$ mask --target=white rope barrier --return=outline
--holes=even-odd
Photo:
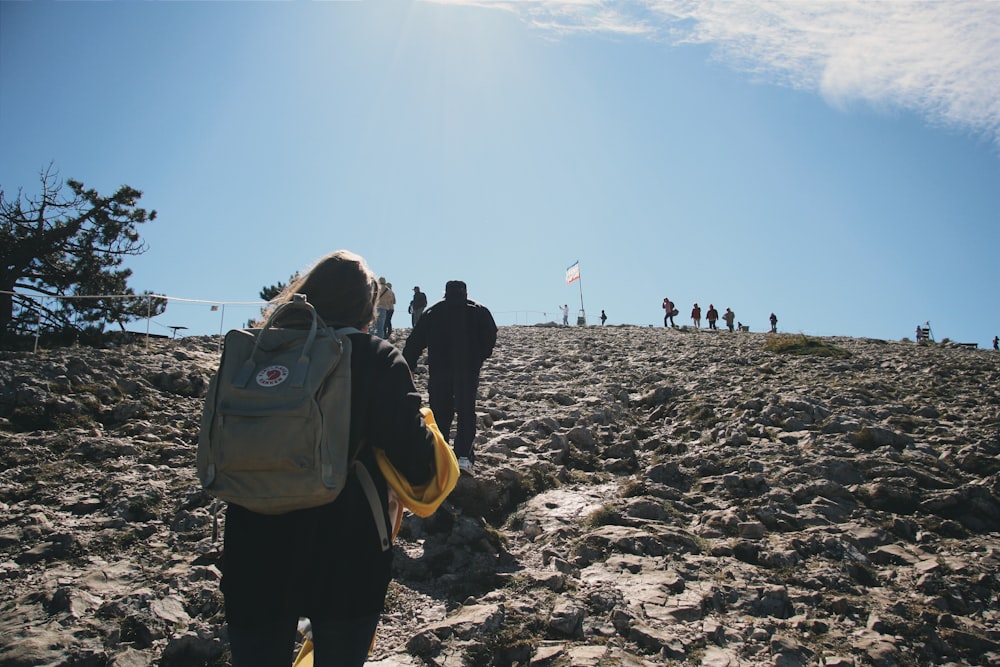
[[[85,299],[147,299],[146,334],[146,344],[148,348],[150,335],[150,324],[153,320],[152,315],[152,304],[154,299],[159,299],[181,303],[200,304],[209,305],[220,311],[219,336],[224,335],[225,306],[258,306],[262,307],[270,303],[266,301],[229,301],[187,298],[161,294],[126,294],[104,295],[53,295],[37,293],[29,293],[0,290],[0,294],[6,294],[42,303],[47,299],[62,300]],[[513,315],[515,325],[520,323],[521,318],[527,325],[530,315],[534,314],[546,317],[550,316],[550,311],[521,310],[495,312],[496,316]],[[35,345],[37,351],[38,339],[40,333],[42,312],[40,310],[35,335]],[[172,327],[157,323],[157,325],[173,330],[175,337],[178,330],[186,327]]]
[[[150,323],[152,319],[152,304],[154,299],[187,303],[204,304],[212,306],[214,311],[219,306],[220,314],[220,324],[219,335],[223,334],[225,311],[226,305],[239,306],[262,306],[267,305],[268,301],[228,301],[195,299],[159,294],[127,294],[105,295],[53,295],[38,293],[30,293],[0,290],[0,293],[38,302],[42,307],[46,299],[60,300],[87,299],[147,299],[146,336],[146,345],[148,349],[150,334]],[[41,330],[42,309],[40,306],[35,335],[35,351],[37,352],[38,342]],[[177,330],[185,327],[166,327],[173,329],[175,337]]]

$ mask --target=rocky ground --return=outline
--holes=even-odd
[[[939,344],[625,327],[505,327],[482,377],[476,478],[464,478],[445,506],[431,519],[406,518],[396,549],[396,573],[371,665],[857,665],[1000,664],[1000,354]],[[217,358],[218,338],[189,338],[107,349],[71,348],[0,355],[0,666],[227,665],[227,648],[210,500],[194,480],[194,455],[202,399]]]

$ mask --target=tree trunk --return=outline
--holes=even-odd
[[[0,335],[6,335],[8,327],[13,317],[13,295],[8,293],[6,291],[0,294]]]

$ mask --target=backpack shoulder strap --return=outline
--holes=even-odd
[[[361,452],[365,449],[366,439],[362,438],[357,449],[351,457],[350,468],[356,475],[370,507],[379,536],[380,544],[382,551],[388,550],[391,546],[391,541],[389,537],[389,530],[386,524],[384,508],[373,479],[360,457]],[[342,327],[334,330],[339,335],[358,334],[362,332],[353,327]]]
[[[363,463],[359,460],[355,460],[352,467],[361,485],[370,506],[379,536],[382,551],[388,550],[391,545],[388,528],[385,521],[385,513],[372,477]]]

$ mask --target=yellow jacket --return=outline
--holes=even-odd
[[[460,471],[455,454],[442,435],[429,408],[420,408],[427,426],[434,436],[435,442],[435,475],[429,483],[421,486],[414,486],[394,468],[382,450],[375,449],[376,461],[390,488],[389,514],[393,529],[392,534],[393,540],[398,532],[404,507],[420,517],[427,517],[433,514],[454,488],[460,475]]]

